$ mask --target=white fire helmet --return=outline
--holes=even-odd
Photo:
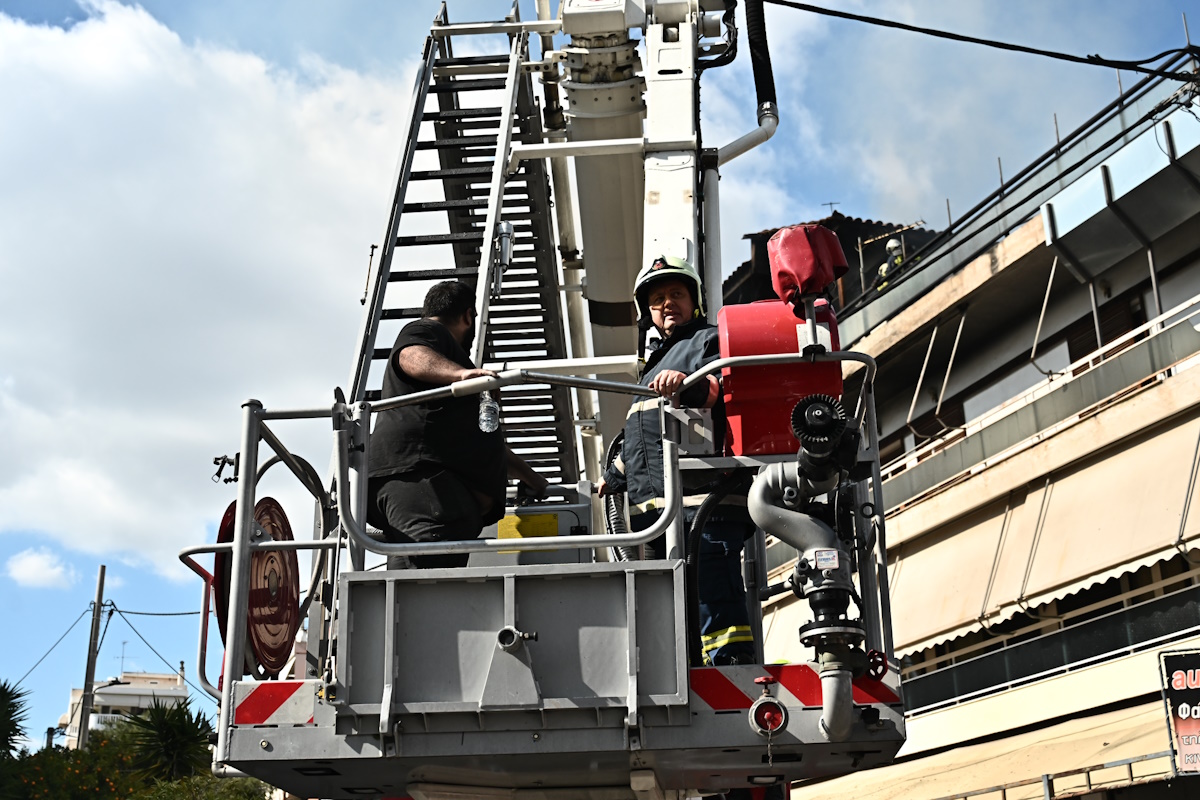
[[[700,277],[694,266],[684,259],[667,256],[659,256],[639,272],[634,284],[634,301],[639,320],[649,318],[650,310],[647,296],[649,285],[655,281],[669,277],[681,280],[688,288],[691,293],[697,316],[703,316],[705,312],[703,295]]]

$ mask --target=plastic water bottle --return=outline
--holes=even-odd
[[[480,396],[478,424],[481,431],[487,433],[495,432],[499,428],[500,408],[498,402],[493,399],[489,391],[483,391]]]

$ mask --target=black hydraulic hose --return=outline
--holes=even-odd
[[[776,104],[776,96],[767,38],[763,7],[763,0],[745,0],[747,36],[758,102],[760,107],[765,103]]]
[[[715,57],[698,60],[697,73],[701,73],[706,69],[728,65],[736,59],[737,51],[737,36],[736,13],[737,0],[725,0],[725,10],[722,18],[722,22],[726,30],[727,49],[722,53]]]
[[[685,569],[686,573],[685,588],[687,615],[688,643],[689,664],[694,667],[703,666],[703,652],[699,627],[699,576],[698,561],[700,537],[713,509],[726,497],[736,489],[746,477],[742,474],[736,472],[721,480],[711,493],[705,497],[695,514],[688,533],[685,549]]]
[[[604,519],[606,530],[609,535],[619,535],[627,532],[624,516],[624,504],[623,495],[607,494],[602,499],[604,510]],[[604,463],[605,471],[613,463],[625,436],[623,430],[613,440],[606,451]],[[618,561],[630,561],[637,560],[637,548],[625,547],[612,547]]]

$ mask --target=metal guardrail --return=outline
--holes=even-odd
[[[259,477],[269,463],[284,463],[326,511],[336,506],[336,518],[347,540],[320,525],[313,541],[257,541],[253,516],[257,479],[239,481],[232,543],[191,546],[180,553],[180,560],[204,581],[203,607],[206,612],[215,578],[191,557],[202,552],[227,552],[230,556],[229,612],[223,670],[227,679],[218,690],[201,674],[203,689],[220,698],[220,715],[213,770],[221,774],[234,774],[227,766],[232,715],[232,687],[244,659],[247,621],[241,610],[248,600],[250,562],[255,551],[314,549],[331,552],[330,571],[339,573],[339,553],[346,542],[380,554],[403,554],[485,551],[502,547],[507,551],[602,547],[638,544],[666,532],[668,554],[681,553],[682,527],[675,498],[682,492],[677,447],[664,420],[664,471],[667,508],[651,529],[619,536],[568,536],[545,540],[473,540],[465,542],[383,543],[372,540],[363,526],[367,496],[367,458],[371,412],[443,398],[466,396],[516,383],[558,384],[578,388],[658,397],[654,392],[640,385],[524,370],[510,370],[491,377],[482,377],[383,401],[347,404],[339,391],[337,402],[325,409],[267,410],[256,399],[243,403],[243,425],[239,452],[241,474]],[[809,349],[804,352],[733,357],[713,362],[684,381],[684,388],[727,366],[857,360],[867,367],[867,379],[859,396],[855,425],[865,428],[875,466],[871,494],[876,516],[872,546],[877,564],[887,564],[886,545],[880,516],[882,507],[872,378],[876,363],[867,355]],[[335,434],[336,483],[333,492],[324,491],[307,462],[291,454],[282,442],[263,424],[270,419],[331,419]],[[870,610],[890,620],[886,569],[859,569],[870,596],[878,595],[879,606]],[[892,653],[891,628],[885,625],[876,637],[887,653]],[[207,613],[202,613],[200,659],[204,663],[207,634]],[[259,445],[264,441],[276,456],[259,467]],[[329,607],[337,607],[339,581],[335,581]]]
[[[1200,633],[1200,588],[1194,586],[1121,609],[1025,641],[932,670],[921,675],[903,678],[906,688],[906,711],[909,716],[918,716],[1136,653],[1145,652]],[[1104,644],[1102,632],[1109,632],[1114,638]],[[1061,658],[1052,661],[1049,653],[1061,653]],[[986,677],[989,673],[996,676],[989,684]],[[1169,620],[1172,628],[1163,630]]]
[[[1044,380],[963,427],[950,432],[898,458],[881,468],[888,508],[910,501],[968,470],[989,466],[1004,458],[1016,446],[1040,435],[1044,436],[1086,412],[1097,403],[1168,371],[1200,351],[1200,334],[1194,328],[1200,317],[1200,294],[1136,328]]]
[[[1132,784],[1136,782],[1177,776],[1172,751],[1168,750],[1145,755],[1042,776],[976,790],[942,796],[935,800],[962,800],[989,795],[999,795],[1000,800],[1008,800],[1008,791],[1041,784],[1043,800],[1054,800]],[[1132,765],[1164,758],[1170,759],[1169,769],[1163,772],[1135,778]],[[1126,767],[1126,777],[1118,782],[1109,781],[1093,782],[1091,773],[1115,768]],[[1084,775],[1084,788],[1073,787],[1060,794],[1055,791],[1055,781],[1077,775]]]

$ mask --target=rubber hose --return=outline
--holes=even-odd
[[[728,49],[720,55],[712,58],[698,60],[697,75],[707,69],[728,65],[736,59],[737,51],[737,36],[736,13],[737,0],[725,0],[725,9],[722,20],[728,35]]]
[[[698,560],[700,538],[712,510],[744,480],[745,476],[735,473],[723,479],[701,503],[693,518],[692,524],[689,529],[685,549],[685,592],[687,613],[689,664],[694,667],[704,666],[698,615],[699,603],[699,579]]]
[[[760,107],[765,103],[776,103],[776,96],[767,38],[763,8],[763,0],[745,0],[747,35],[758,102]]]
[[[619,535],[627,532],[624,516],[624,499],[615,495],[605,495],[602,499],[604,506],[604,519],[606,530],[609,535]],[[613,440],[606,451],[604,464],[606,472],[613,462],[625,437],[622,430]],[[618,561],[635,561],[638,556],[636,548],[624,547],[613,547],[612,550]]]

